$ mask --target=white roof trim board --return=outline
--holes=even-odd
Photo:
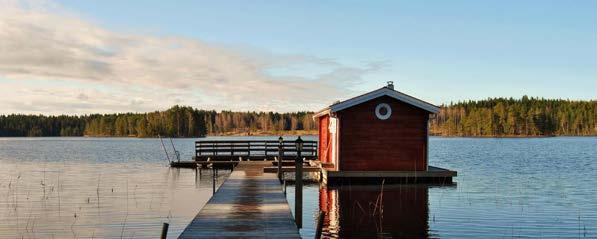
[[[376,98],[384,96],[388,96],[395,99],[414,106],[427,111],[431,113],[438,113],[440,109],[439,107],[405,94],[388,88],[384,87],[377,90],[355,97],[342,102],[337,103],[330,106],[320,111],[313,116],[314,118],[331,113],[337,112],[356,105],[369,101]]]
[[[316,119],[324,115],[328,115],[330,112],[330,108],[328,107],[321,110],[322,111],[316,112],[312,117],[314,118],[312,119]]]

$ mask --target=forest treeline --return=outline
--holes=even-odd
[[[313,112],[296,112],[292,113],[212,111],[201,110],[183,106],[175,106],[167,110],[145,113],[97,114],[78,116],[53,116],[13,114],[0,116],[0,136],[110,136],[155,137],[159,135],[173,137],[200,137],[208,135],[235,135],[280,134],[296,132],[316,133],[317,124],[312,118]],[[504,98],[495,98],[486,100],[461,102],[442,106],[440,111],[430,122],[430,131],[432,135],[453,136],[546,136],[569,135],[597,135],[597,101],[578,101],[531,98],[525,96],[520,99]]]
[[[199,137],[210,135],[242,134],[246,135],[264,133],[275,133],[293,131],[316,130],[316,125],[312,118],[312,114],[308,112],[280,113],[268,112],[238,112],[224,111],[220,112],[200,110],[191,107],[175,106],[167,110],[148,113],[98,114],[79,116],[54,116],[32,115],[12,115],[0,116],[0,136],[116,136],[139,137],[157,137],[158,135],[172,137]]]
[[[530,98],[524,95],[521,99],[505,98],[491,98],[486,100],[461,102],[442,106],[440,111],[430,123],[430,130],[433,135],[454,136],[492,136],[496,137],[511,136],[580,136],[597,135],[597,101],[576,101],[556,99]]]

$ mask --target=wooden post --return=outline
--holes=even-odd
[[[196,167],[195,170],[195,185],[196,185],[198,177],[198,167]]]
[[[320,239],[321,237],[322,232],[323,228],[325,214],[326,213],[320,210],[319,212],[318,219],[316,226],[316,230],[315,233],[316,233],[314,238],[316,239]]]
[[[163,225],[161,235],[161,239],[165,239],[167,238],[167,234],[169,226],[169,224],[167,223],[163,223]]]
[[[216,176],[215,174],[216,170],[213,164],[212,167],[212,197],[215,193],[216,189]]]
[[[302,172],[303,163],[301,155],[302,147],[303,142],[300,135],[296,141],[296,149],[297,155],[295,161],[295,221],[298,228],[302,228],[302,201],[303,203],[302,190],[303,185],[302,178],[303,175]]]
[[[250,159],[251,155],[251,142],[247,142],[248,155],[247,158]]]
[[[283,139],[281,135],[278,140],[279,141],[278,150],[278,160],[277,175],[279,180],[282,181],[282,173],[283,175],[282,168],[283,148]]]

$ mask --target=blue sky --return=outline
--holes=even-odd
[[[259,84],[294,83],[288,86],[303,87],[305,92],[293,92],[311,99],[291,105],[292,98],[276,98],[275,94],[268,95],[271,99],[250,100],[240,97],[237,102],[229,99],[239,82],[222,78],[222,82],[230,82],[217,90],[229,89],[230,92],[207,97],[204,93],[183,93],[179,102],[201,108],[265,110],[316,110],[338,98],[343,98],[377,88],[392,79],[399,90],[437,104],[453,101],[503,96],[516,97],[526,95],[550,98],[594,99],[597,86],[597,1],[576,1],[572,4],[561,1],[274,1],[176,1],[176,5],[166,1],[84,1],[61,0],[54,2],[61,11],[49,10],[50,14],[76,19],[115,35],[132,35],[157,38],[182,38],[189,41],[197,41],[238,56],[241,62],[249,61],[263,79]],[[120,95],[128,93],[121,87],[111,85],[101,92],[109,95],[122,90]],[[96,87],[83,81],[81,92]],[[148,99],[145,108],[130,107],[132,111],[152,108]],[[3,80],[16,78],[4,73]],[[180,88],[173,87],[172,95],[180,92]],[[144,85],[133,81],[129,85],[140,85],[142,91]],[[153,108],[167,107],[170,101]],[[114,110],[126,110],[128,106],[124,105]],[[254,91],[247,90],[244,94],[252,95]],[[106,49],[120,49],[112,45]],[[19,78],[37,78],[30,75]],[[82,108],[75,112],[88,112]],[[270,86],[281,91],[288,90]]]

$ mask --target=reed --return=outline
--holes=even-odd
[[[98,213],[99,215],[100,201],[100,186],[101,174],[98,175],[96,191],[97,203]]]
[[[375,215],[379,208],[380,214],[383,213],[383,193],[385,181],[383,178],[381,186],[381,190],[380,193],[379,193],[374,205],[374,210],[372,214],[373,215]]]
[[[8,185],[7,187],[7,191],[6,195],[7,201],[6,208],[7,206],[7,211],[10,211],[11,204],[9,203],[7,202],[9,202],[9,198],[13,198],[11,196],[12,179],[9,175],[9,180],[7,181],[9,181],[7,185]]]
[[[58,203],[58,211],[60,217],[61,214],[61,198],[60,193],[61,189],[60,180],[60,172],[57,176],[57,187]]]
[[[580,239],[581,231],[581,218],[580,209],[578,212],[578,231],[579,237]]]
[[[31,219],[32,211],[32,207],[30,207],[29,213],[25,229],[26,232],[29,232],[29,226]]]
[[[354,211],[354,206],[356,206],[360,209],[363,214],[367,214],[363,207],[361,205],[358,201],[355,201],[353,208]]]
[[[34,232],[34,228],[36,220],[34,217],[31,224],[31,232]]]
[[[152,209],[152,204],[154,197],[153,191],[152,193],[151,191],[150,196],[149,209]]]
[[[138,185],[135,185],[133,192],[133,197],[135,204],[135,208],[139,207],[138,206],[138,204],[136,196],[136,192]]]
[[[375,207],[376,210],[374,211],[378,211],[378,221],[379,225],[378,232],[379,233],[383,232],[383,201],[384,189],[385,179],[382,180],[382,181],[380,193],[378,196],[378,198]]]
[[[46,199],[46,166],[44,162],[43,175],[42,179],[40,183],[42,187],[43,191],[42,201]]]
[[[126,214],[123,222],[122,225],[121,233],[120,238],[123,238],[125,228],[129,213],[128,196],[129,196],[128,189],[128,178],[126,178]]]
[[[14,194],[14,210],[16,217],[17,224],[17,228],[19,228],[19,221],[18,204],[18,184],[20,177],[21,179],[21,174],[19,173],[15,182],[15,186],[13,194]]]
[[[76,224],[77,220],[77,215],[76,210],[75,208],[74,218],[73,222],[70,227],[72,234],[73,232],[73,237],[75,238],[77,237],[75,232],[74,229],[74,225]]]

